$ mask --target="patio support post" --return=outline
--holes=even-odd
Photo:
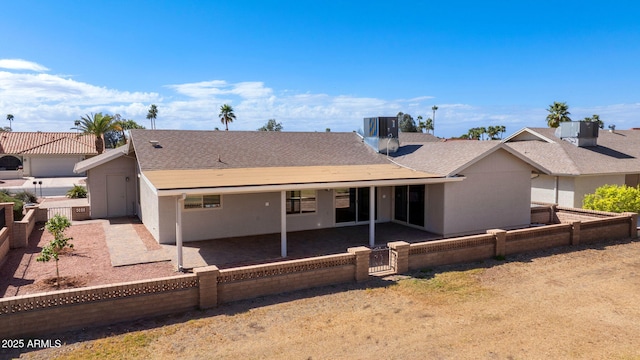
[[[183,252],[182,245],[183,241],[182,234],[182,210],[186,196],[186,194],[182,194],[176,198],[176,237],[177,259],[178,271],[183,273]]]
[[[281,257],[287,257],[287,236],[286,213],[286,191],[281,191]]]
[[[375,207],[376,201],[375,186],[370,186],[369,195],[370,200],[369,209],[369,241],[370,247],[375,247]]]

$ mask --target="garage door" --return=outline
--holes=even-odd
[[[77,157],[45,157],[41,158],[32,158],[28,160],[31,161],[30,168],[32,177],[60,177],[79,176],[73,173],[73,170],[75,163],[81,160]]]

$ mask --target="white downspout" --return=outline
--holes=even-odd
[[[559,176],[556,176],[555,179],[554,191],[555,193],[554,203],[557,204],[558,204],[559,198]]]
[[[178,272],[184,272],[183,261],[183,250],[182,245],[183,245],[182,222],[182,209],[184,205],[184,201],[186,198],[186,194],[183,194],[177,197],[176,206],[176,238],[177,258]]]

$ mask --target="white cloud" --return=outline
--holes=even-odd
[[[49,71],[49,69],[37,63],[24,60],[20,59],[0,59],[0,68],[15,70],[29,70],[39,72],[44,72]]]
[[[227,103],[234,107],[237,118],[231,126],[231,130],[256,130],[272,117],[282,123],[286,131],[323,131],[327,127],[335,131],[351,131],[361,128],[364,116],[394,116],[400,111],[411,114],[415,119],[419,114],[425,118],[433,116],[431,108],[436,103],[436,135],[449,137],[464,134],[470,128],[480,126],[505,125],[509,134],[525,127],[545,127],[545,109],[520,106],[484,106],[454,103],[443,103],[430,96],[414,96],[406,99],[365,97],[347,95],[275,90],[258,81],[232,83],[222,80],[215,80],[164,86],[167,94],[152,92],[133,92],[97,86],[75,80],[66,76],[21,71],[45,67],[26,61],[17,65],[5,62],[3,66],[18,70],[0,71],[0,121],[8,112],[16,116],[12,127],[17,131],[59,131],[71,128],[74,120],[87,113],[94,112],[118,113],[148,127],[146,116],[150,103],[156,104],[159,109],[157,127],[163,129],[211,129],[221,126],[218,116],[220,105]],[[636,114],[640,113],[640,104],[615,104],[590,108],[571,108],[572,114],[577,120],[598,113],[607,124],[615,124],[620,130],[640,125],[636,120]],[[26,64],[34,64],[30,69]]]

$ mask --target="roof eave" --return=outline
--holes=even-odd
[[[184,194],[200,194],[204,193],[227,194],[254,193],[287,191],[307,189],[329,189],[350,187],[389,186],[428,184],[455,182],[463,181],[465,177],[452,177],[442,178],[399,179],[387,180],[359,181],[334,182],[318,183],[290,184],[263,185],[255,186],[239,186],[217,187],[193,188],[165,189],[157,189],[157,196],[178,196]]]

